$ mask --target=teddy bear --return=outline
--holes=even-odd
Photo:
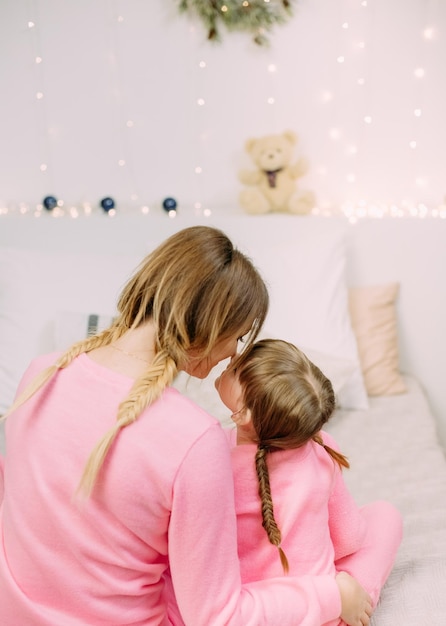
[[[239,175],[240,182],[248,186],[240,192],[239,199],[240,205],[249,214],[264,214],[270,212],[287,212],[295,214],[308,214],[315,205],[315,196],[313,192],[297,189],[296,181],[306,173],[308,169],[307,161],[302,157],[292,164],[293,149],[297,141],[297,135],[292,131],[286,131],[282,133],[248,139],[245,144],[245,149],[257,167],[255,170],[240,170]]]

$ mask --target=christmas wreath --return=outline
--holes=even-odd
[[[208,39],[214,41],[221,41],[220,29],[222,25],[230,31],[243,31],[251,34],[255,43],[259,45],[268,45],[268,38],[266,34],[274,25],[285,23],[292,15],[292,5],[295,0],[180,0],[179,5],[180,12],[188,12],[197,16],[203,21],[208,33]]]

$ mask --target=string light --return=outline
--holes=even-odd
[[[433,40],[435,37],[435,29],[431,27],[428,27],[424,29],[423,34],[424,39],[425,39],[429,41]]]
[[[342,134],[339,128],[333,128],[329,131],[329,135],[331,139],[335,141],[339,140]]]
[[[413,88],[417,97],[412,101],[407,99],[406,117],[411,118],[412,127],[407,137],[401,136],[400,142],[402,147],[414,162],[413,170],[407,178],[413,186],[422,191],[432,184],[423,173],[426,169],[417,165],[416,160],[422,158],[423,150],[423,140],[422,127],[426,119],[430,119],[430,104],[428,99],[423,99],[421,91],[426,83],[433,75],[432,68],[422,54],[423,49],[434,50],[438,37],[434,20],[424,19],[425,28],[419,28],[416,34],[421,51],[415,59],[414,65],[405,70],[407,79],[413,81]],[[345,14],[344,19],[338,21],[338,30],[344,44],[336,49],[345,53],[334,57],[340,67],[339,71],[340,81],[350,81],[350,85],[367,86],[360,95],[359,89],[353,97],[366,101],[369,94],[364,93],[374,88],[369,72],[371,47],[366,34],[358,32],[358,21],[355,16]],[[336,143],[332,149],[343,156],[345,169],[340,171],[340,180],[351,183],[358,182],[359,189],[361,181],[361,160],[367,152],[363,144],[372,133],[365,129],[373,123],[373,127],[379,129],[383,118],[373,109],[363,110],[360,103],[356,109],[358,113],[352,124],[327,130],[329,138]],[[46,102],[49,98],[42,72],[47,60],[47,53],[42,57],[38,38],[40,22],[36,13],[27,23],[32,52],[29,62],[34,62],[36,69],[36,84],[30,83],[31,97],[35,94],[39,122],[44,130],[41,135],[41,153],[34,166],[43,174],[50,178],[52,169],[50,133],[54,132],[46,124]],[[109,21],[115,31],[109,41],[115,42],[109,58],[115,77],[116,110],[120,136],[117,147],[118,154],[110,154],[110,161],[116,172],[117,166],[122,169],[122,175],[132,179],[132,155],[129,149],[128,132],[135,127],[135,121],[127,117],[133,113],[126,110],[125,95],[119,90],[122,83],[119,76],[119,54],[117,32],[126,17],[115,12],[113,19]],[[391,203],[385,211],[379,204],[357,205],[356,217],[375,213],[397,217],[405,216],[418,217],[426,215],[426,208],[422,209],[421,204],[405,205]],[[200,127],[196,135],[198,149],[193,170],[198,187],[208,171],[204,150],[207,135],[202,127],[203,120],[197,118],[197,123]],[[334,88],[319,91],[319,100],[326,104],[325,111],[330,112],[330,107],[339,107],[343,96],[337,85],[329,85]],[[0,207],[1,215],[15,213],[22,215],[42,215],[42,210],[31,204],[19,203],[14,207]],[[263,106],[280,104],[281,94],[272,89],[274,83],[267,83],[262,99]],[[68,206],[58,206],[57,216],[77,217],[89,214],[84,207]],[[206,72],[201,72],[203,79],[196,100],[198,107],[212,107],[212,94],[206,93],[204,79]],[[134,203],[139,204],[140,193],[136,193],[137,187],[133,180],[127,197]],[[270,63],[265,64],[268,80],[272,79],[277,72],[276,63],[272,59]],[[427,209],[427,216],[444,216],[444,206],[440,206]],[[208,210],[201,199],[190,203],[195,209],[204,212]],[[280,112],[279,106],[268,106],[271,121]],[[136,209],[143,214],[149,214],[149,206],[141,201],[141,205]],[[327,176],[328,172],[326,166],[319,168],[314,164],[314,171],[321,175]],[[336,206],[325,204],[317,210],[336,212]],[[205,70],[207,65],[206,59],[197,59],[198,70]],[[372,12],[373,4],[363,0],[359,5],[365,8],[371,7],[364,15]],[[343,122],[334,114],[331,119],[331,124]],[[49,181],[47,187],[52,190],[58,187]],[[122,206],[120,202],[120,210],[128,212],[130,208]],[[224,12],[228,10],[227,5],[223,4],[220,9]],[[244,0],[241,4],[249,7],[248,0]],[[369,56],[367,62],[362,60]]]

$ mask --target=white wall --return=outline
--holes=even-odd
[[[431,220],[390,219],[386,220],[369,219],[352,226],[349,241],[347,263],[348,281],[351,286],[376,285],[397,281],[400,285],[397,307],[400,357],[401,370],[416,377],[423,387],[437,422],[438,432],[446,451],[446,387],[445,383],[446,361],[446,293],[445,282],[446,252],[446,222]]]
[[[123,211],[147,204],[156,209],[166,195],[173,195],[183,207],[199,202],[208,207],[235,205],[239,188],[235,172],[250,162],[243,149],[245,138],[290,128],[300,134],[298,153],[310,157],[311,170],[303,184],[315,190],[320,206],[335,208],[349,200],[400,204],[404,199],[434,207],[443,201],[446,92],[443,67],[446,56],[446,1],[430,0],[297,0],[293,20],[273,30],[270,49],[257,48],[246,34],[224,34],[222,44],[209,44],[202,23],[177,13],[177,0],[5,0],[0,3],[0,134],[3,143],[0,153],[0,206],[12,208],[21,202],[34,205],[50,192],[69,204],[96,203],[105,195],[114,196]],[[426,70],[423,79],[414,76],[417,67]],[[197,106],[197,98],[204,98],[205,106]],[[202,174],[195,174],[195,166],[203,167]],[[277,71],[267,71],[272,63]],[[372,124],[363,122],[370,115]]]

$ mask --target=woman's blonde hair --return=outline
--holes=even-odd
[[[41,373],[19,397],[8,412],[9,414],[28,399],[60,369],[65,368],[80,354],[112,343],[130,329],[136,328],[148,320],[153,321],[156,329],[155,358],[146,371],[134,384],[128,396],[119,405],[116,422],[98,443],[91,453],[80,483],[80,488],[87,496],[92,490],[98,473],[111,446],[120,430],[135,421],[144,409],[158,398],[190,357],[190,350],[198,351],[201,359],[208,356],[218,342],[234,335],[250,324],[251,328],[247,338],[248,346],[254,341],[266,317],[269,302],[267,290],[263,280],[250,259],[234,247],[230,239],[220,230],[207,226],[193,226],[179,231],[167,239],[145,258],[124,287],[118,300],[118,315],[109,329],[74,344],[51,366]]]
[[[281,532],[275,520],[273,506],[267,461],[268,454],[276,450],[298,448],[312,439],[324,448],[340,466],[349,467],[346,457],[324,444],[320,434],[321,429],[331,416],[335,408],[335,396],[331,383],[318,367],[311,362],[302,351],[292,344],[281,340],[263,339],[248,347],[232,364],[242,388],[244,407],[249,409],[258,447],[255,459],[261,503],[262,522],[270,542],[278,547],[284,572],[288,572],[288,561],[281,547]]]

